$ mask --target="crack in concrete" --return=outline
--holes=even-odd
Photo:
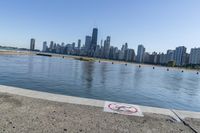
[[[170,111],[181,121],[184,125],[191,129],[194,133],[198,133],[193,127],[182,119],[175,111],[171,109]]]

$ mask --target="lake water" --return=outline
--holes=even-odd
[[[196,75],[196,71],[184,71],[182,74],[181,70],[172,70],[168,71],[163,67],[157,67],[153,70],[151,66],[143,66],[140,68],[134,64],[129,64],[126,66],[123,64],[118,64],[91,62],[87,62],[76,60],[50,57],[34,56],[5,56],[0,55],[0,84],[5,85],[18,87],[47,92],[67,95],[90,98],[135,104],[152,106],[157,107],[179,109],[183,110],[200,111],[200,74]]]

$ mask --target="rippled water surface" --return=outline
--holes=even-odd
[[[4,56],[0,55],[0,84],[42,91],[67,95],[114,101],[137,104],[144,105],[167,108],[183,109],[185,110],[200,111],[200,75],[197,75],[195,71],[184,71],[182,74],[181,70],[174,70],[166,71],[166,68],[160,67],[153,69],[149,66],[142,66],[140,69],[137,65],[131,64],[127,66],[120,64],[102,63],[94,62],[87,62],[76,60],[50,57],[32,56]]]

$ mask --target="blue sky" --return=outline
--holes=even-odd
[[[29,42],[32,37],[36,39],[36,48],[42,49],[42,41],[49,41],[53,40],[59,43],[63,42],[67,43],[76,42],[80,39],[84,42],[85,35],[90,35],[94,26],[99,28],[99,37],[98,41],[100,42],[100,39],[105,39],[107,35],[111,35],[111,44],[120,48],[123,43],[128,42],[129,48],[133,48],[136,50],[138,44],[143,44],[149,52],[157,51],[164,52],[168,49],[173,49],[177,46],[183,45],[187,47],[189,52],[191,47],[200,47],[200,0],[1,0],[0,5],[0,45],[8,45],[29,48]]]

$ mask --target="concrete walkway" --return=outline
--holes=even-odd
[[[41,92],[34,91],[18,88],[4,86],[0,86],[0,132],[12,133],[41,132],[51,132],[55,133],[66,132],[100,132],[105,133],[120,132],[134,132],[138,133],[142,132],[146,133],[147,132],[151,133],[158,132],[180,132],[191,133],[195,132],[190,128],[186,126],[181,122],[176,121],[177,117],[173,112],[167,109],[155,108],[151,107],[141,106],[140,107],[144,114],[144,117],[128,116],[103,112],[104,101],[94,100],[60,95]],[[175,110],[175,113],[195,130],[200,133],[200,113],[196,112],[192,112],[180,111]]]

